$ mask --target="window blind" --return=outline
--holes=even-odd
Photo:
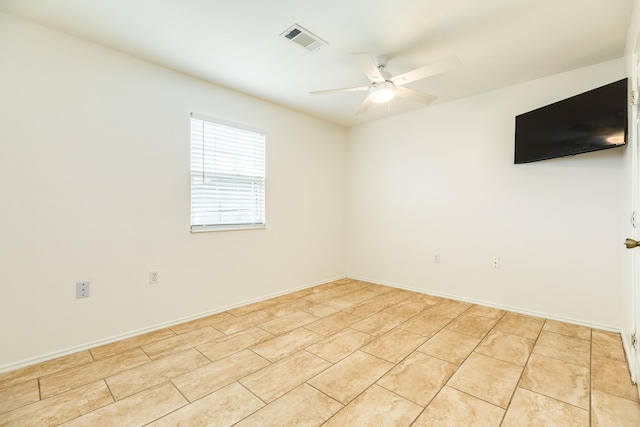
[[[191,231],[200,231],[222,229],[251,228],[260,228],[265,226],[265,145],[266,137],[263,133],[201,116],[192,113],[191,118]]]

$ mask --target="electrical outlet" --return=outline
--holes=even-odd
[[[433,257],[433,263],[440,263],[440,254],[434,254]]]
[[[157,271],[150,271],[149,274],[149,284],[158,284],[159,282],[159,272]]]
[[[498,257],[493,257],[493,264],[492,264],[494,269],[499,269],[500,267],[500,258]]]
[[[86,281],[82,282],[77,282],[76,285],[76,298],[86,298],[90,296],[90,283],[89,281]]]

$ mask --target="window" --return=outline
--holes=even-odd
[[[224,230],[254,228],[263,228],[265,224],[265,138],[264,133],[233,124],[211,119],[192,113],[191,118],[191,231]]]

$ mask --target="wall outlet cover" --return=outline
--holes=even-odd
[[[76,282],[76,298],[86,298],[90,296],[90,282],[88,281],[84,281],[82,282]]]

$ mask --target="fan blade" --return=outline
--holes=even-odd
[[[377,65],[369,54],[354,54],[355,57],[363,71],[371,82],[384,82],[385,80]]]
[[[435,95],[428,94],[404,87],[395,87],[395,95],[402,98],[411,100],[420,103],[427,105],[431,103],[437,99]]]
[[[456,56],[416,69],[395,77],[391,79],[396,86],[402,85],[436,75],[448,71],[461,65],[460,61]]]
[[[369,89],[369,86],[363,86],[361,87],[357,87],[338,89],[319,91],[309,92],[310,95],[320,95],[333,93],[350,92],[360,91],[364,91]]]
[[[367,111],[369,108],[373,103],[370,99],[368,95],[356,111],[355,114],[361,114]]]

